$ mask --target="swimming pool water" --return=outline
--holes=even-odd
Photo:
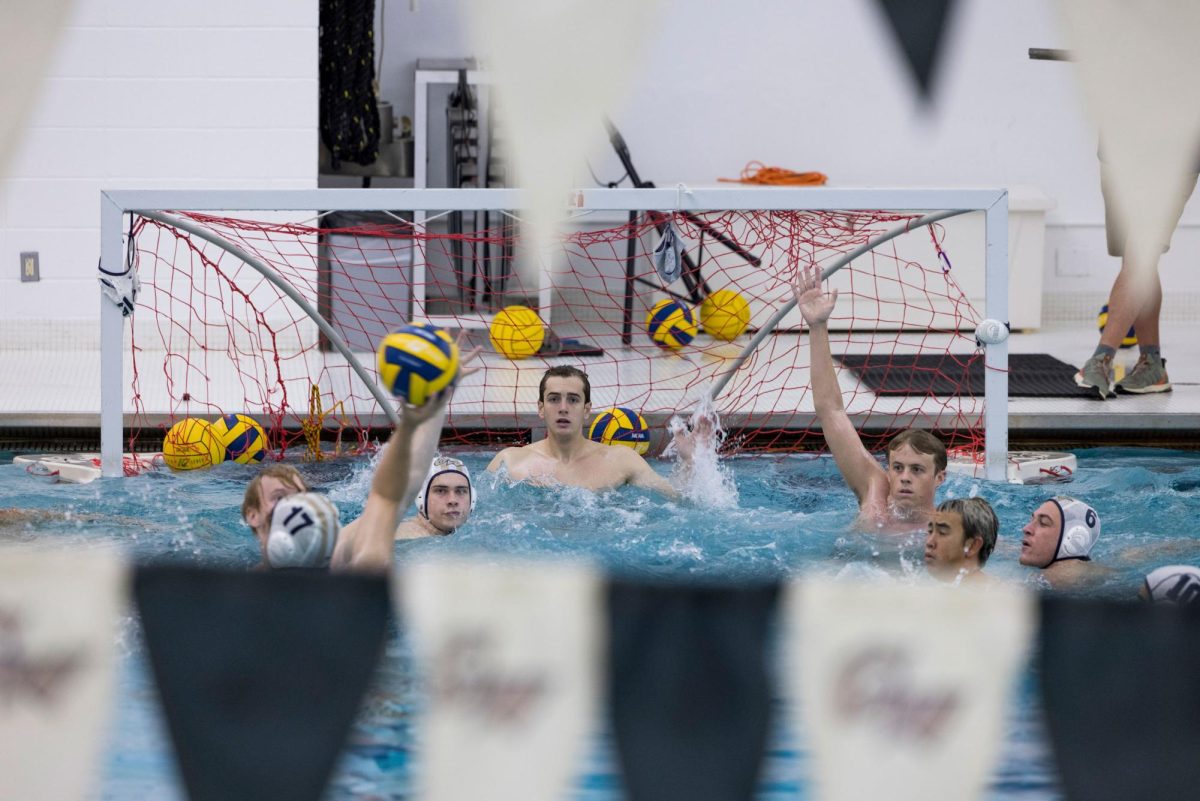
[[[874,537],[850,531],[855,502],[829,457],[766,455],[729,459],[723,464],[736,486],[736,499],[707,486],[703,503],[665,501],[653,493],[627,488],[598,495],[575,489],[549,490],[495,481],[483,472],[491,454],[465,454],[478,486],[479,506],[468,525],[451,537],[397,543],[398,561],[429,552],[473,553],[482,557],[568,555],[588,557],[615,575],[642,579],[746,581],[795,576],[809,570],[870,575],[897,581],[923,581],[922,537]],[[253,469],[229,464],[199,474],[155,474],[83,485],[49,484],[12,464],[0,465],[0,506],[62,512],[63,519],[0,525],[0,539],[78,547],[117,543],[137,562],[169,558],[212,566],[248,567],[258,561],[257,545],[238,517],[242,490]],[[1146,570],[1165,563],[1200,563],[1194,525],[1200,514],[1200,454],[1143,449],[1080,450],[1078,476],[1069,484],[1033,486],[998,485],[951,475],[938,494],[939,499],[980,494],[996,506],[1002,533],[987,570],[997,578],[1037,585],[1037,572],[1017,565],[1021,528],[1040,501],[1059,492],[1080,496],[1098,509],[1104,529],[1093,557],[1114,570],[1092,592],[1132,598]],[[136,620],[130,616],[122,625],[120,687],[99,796],[106,799],[184,799],[174,773],[169,739],[159,714]],[[414,733],[408,715],[413,703],[402,637],[394,635],[333,781],[329,799],[406,797]],[[1014,697],[1001,763],[988,796],[995,799],[1057,799],[1052,758],[1045,743],[1032,672],[1027,670]],[[771,801],[808,797],[804,750],[780,709],[759,795]],[[358,514],[370,480],[370,461],[342,459],[299,467],[338,504],[345,522]],[[576,783],[575,797],[587,801],[621,797],[609,734],[599,729]]]

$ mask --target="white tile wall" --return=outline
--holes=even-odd
[[[100,191],[105,188],[310,188],[316,185],[318,82],[318,3],[314,0],[211,0],[198,4],[163,3],[159,0],[77,0],[8,171],[0,180],[0,320],[97,320],[99,303],[94,272],[99,248]],[[40,253],[41,283],[20,284],[18,253],[33,249]]]
[[[104,35],[109,48],[105,70],[107,77],[142,78],[150,76],[162,78],[292,78],[316,75],[318,34],[315,25],[311,30],[295,28],[286,29],[204,28],[105,29]]]

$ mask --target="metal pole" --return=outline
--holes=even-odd
[[[124,345],[123,338],[124,318],[119,307],[100,291],[100,315],[101,363],[100,387],[101,403],[100,411],[101,477],[118,477],[124,475],[123,458],[123,401],[125,385],[123,367]],[[125,265],[122,245],[124,210],[105,193],[101,193],[101,263],[109,272],[120,273]]]
[[[1008,425],[1008,340],[997,343],[985,347],[985,400],[984,419],[985,441],[985,477],[992,481],[1007,481]],[[1008,322],[1008,197],[1006,192],[985,211],[985,316],[1001,322]]]

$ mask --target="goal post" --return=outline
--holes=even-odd
[[[740,291],[749,299],[757,341],[796,333],[796,320],[778,330],[787,300],[786,281],[799,265],[817,263],[824,269],[858,248],[868,255],[848,260],[852,308],[842,315],[847,341],[888,348],[915,331],[961,332],[987,320],[1008,321],[1007,192],[999,189],[691,188],[585,189],[572,192],[563,207],[567,221],[562,249],[532,260],[497,289],[495,274],[455,274],[457,307],[428,294],[452,243],[456,259],[493,260],[519,258],[519,189],[109,190],[101,194],[101,264],[111,273],[124,268],[127,245],[158,265],[158,276],[142,275],[143,286],[160,300],[139,299],[131,324],[109,300],[101,299],[101,442],[103,475],[121,475],[126,418],[156,419],[138,407],[125,372],[131,329],[157,314],[155,352],[163,351],[167,385],[179,380],[171,371],[188,359],[192,386],[200,387],[223,347],[234,361],[252,363],[262,347],[274,347],[274,378],[247,378],[254,367],[239,366],[241,382],[283,385],[304,370],[359,421],[384,425],[394,413],[368,383],[374,366],[354,370],[355,356],[326,357],[333,340],[321,313],[358,318],[352,331],[360,363],[368,343],[390,318],[375,313],[376,300],[446,327],[483,330],[507,297],[535,306],[548,324],[603,343],[614,375],[592,404],[640,404],[657,417],[720,375],[739,355],[759,367],[806,369],[795,342],[754,358],[749,334],[727,343],[705,341],[693,356],[659,353],[644,339],[615,338],[623,314],[625,331],[642,313],[631,313],[630,293],[694,299],[712,286]],[[980,424],[985,475],[990,480],[1006,479],[1008,344],[1002,340],[984,348],[983,405],[945,406],[938,419]],[[543,359],[511,364],[500,358],[487,363],[487,385],[458,393],[452,413],[486,427],[505,416],[510,405],[529,404],[526,373],[545,368]],[[766,428],[773,413],[812,429],[812,423],[789,406],[805,387],[783,380],[773,408],[748,385],[760,379],[752,366],[727,389],[727,410],[744,425]],[[683,287],[658,286],[651,255],[666,220],[677,228],[698,269]],[[272,390],[247,389],[245,409],[191,392],[174,395],[166,414],[185,414],[188,398],[202,409],[257,412],[278,422],[300,406],[294,386],[289,401],[280,407]],[[922,216],[940,212],[980,221],[979,241],[954,252],[956,274]],[[317,313],[292,310],[301,304],[238,274],[235,264],[260,257],[268,270],[297,271],[286,277]],[[409,211],[405,235],[361,225],[328,224],[330,213]],[[330,311],[331,275],[343,269],[367,271],[380,288],[359,293]],[[904,239],[924,238],[924,267],[906,251],[870,252],[883,233],[912,227]],[[385,267],[341,260],[328,243],[345,236],[371,262],[370,237],[383,237]],[[215,279],[177,271],[170,259],[197,259],[220,273],[220,293],[200,285]],[[193,227],[210,228],[230,242],[224,257],[205,252]],[[437,227],[447,214],[470,214],[485,227],[449,234]],[[141,235],[158,237],[152,245],[125,241],[133,219],[142,223]],[[762,265],[752,264],[728,248],[741,243],[763,256]],[[892,419],[866,400],[864,419]],[[918,420],[931,419],[918,405],[899,410]],[[172,219],[189,221],[179,233],[166,233]],[[272,325],[269,317],[289,306],[281,327]],[[983,300],[983,313],[964,313],[973,299]],[[168,292],[193,292],[181,307]],[[270,340],[248,329],[265,321]],[[957,279],[978,282],[978,290],[962,290]],[[171,320],[172,310],[184,308],[186,321]],[[298,348],[295,365],[279,355]],[[234,326],[220,317],[246,313]],[[896,297],[869,298],[877,288]],[[900,334],[862,334],[876,329]]]

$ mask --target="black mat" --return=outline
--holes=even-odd
[[[949,396],[968,395],[982,397],[984,393],[984,356],[980,353],[943,353],[914,355],[878,354],[848,354],[837,357],[844,367],[851,369],[879,396]],[[1009,397],[1079,397],[1096,394],[1078,387],[1073,380],[1078,368],[1045,354],[1009,354]]]

